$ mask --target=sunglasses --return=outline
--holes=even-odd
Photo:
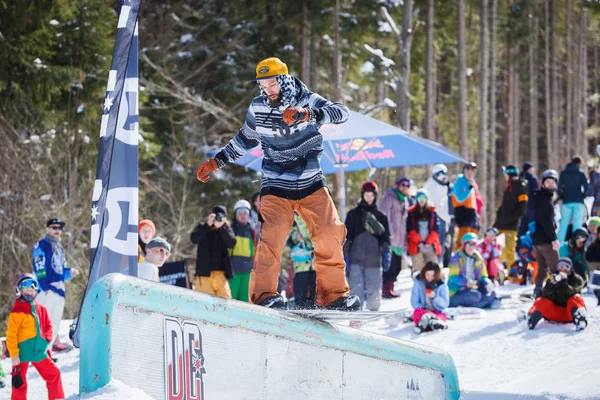
[[[475,242],[467,242],[466,241],[465,246],[475,246],[478,244]]]
[[[426,201],[429,199],[425,196],[418,196],[417,199],[417,201]]]
[[[401,187],[410,188],[410,184],[400,184],[399,186]]]
[[[64,229],[60,226],[50,226],[49,228],[53,230],[57,230],[61,231]]]

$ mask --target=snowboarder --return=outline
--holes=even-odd
[[[455,250],[459,250],[462,246],[461,241],[463,236],[467,233],[477,233],[480,227],[479,222],[481,212],[483,205],[483,201],[478,189],[478,186],[474,179],[476,174],[477,166],[475,162],[469,162],[463,166],[463,173],[458,176],[452,188],[452,194],[451,198],[454,209],[455,222],[458,229],[458,233]]]
[[[6,344],[11,358],[12,368],[12,400],[27,399],[27,371],[30,363],[32,364],[46,383],[49,400],[65,398],[60,371],[51,359],[47,350],[48,345],[53,339],[53,330],[51,320],[46,308],[35,300],[40,286],[35,276],[31,274],[23,274],[18,279],[15,285],[17,298],[8,317],[8,324],[6,336]]]
[[[201,182],[207,182],[211,173],[234,161],[256,146],[261,145],[264,155],[262,169],[260,215],[262,220],[261,235],[250,280],[249,296],[252,303],[274,308],[285,308],[284,298],[277,292],[281,254],[294,220],[295,210],[308,226],[315,249],[315,268],[317,275],[317,292],[316,305],[341,310],[358,310],[361,301],[355,296],[350,296],[345,274],[345,266],[342,248],[346,232],[325,183],[320,161],[323,150],[323,138],[318,129],[324,124],[339,124],[348,120],[349,110],[343,104],[331,102],[312,92],[298,79],[289,75],[287,66],[277,58],[268,58],[257,64],[256,79],[259,83],[260,95],[253,100],[248,110],[245,123],[229,144],[214,157],[202,163],[195,174]]]
[[[421,189],[417,191],[416,197],[417,203],[409,209],[409,215],[407,221],[407,236],[408,254],[412,260],[412,269],[413,275],[417,273],[429,262],[438,262],[441,252],[439,229],[440,220],[433,206],[429,201],[429,196],[426,190]]]
[[[443,164],[435,164],[432,169],[432,176],[424,183],[424,188],[429,193],[429,197],[440,219],[439,235],[442,248],[442,253],[444,265],[447,266],[453,245],[453,233],[452,220],[454,211],[451,206],[451,200],[450,195],[451,191],[451,187],[448,176],[448,168]],[[450,236],[448,245],[446,242],[446,235]]]
[[[506,185],[501,205],[497,210],[496,216],[496,220],[493,226],[498,229],[499,234],[505,234],[505,244],[501,255],[501,259],[506,262],[506,265],[511,265],[515,262],[516,258],[517,231],[520,219],[525,215],[528,200],[527,187],[526,181],[518,177],[519,171],[514,165],[507,165],[503,170],[503,175]]]
[[[385,272],[390,268],[391,262],[390,235],[387,216],[377,209],[377,185],[373,182],[365,182],[361,190],[361,199],[357,206],[348,212],[345,222],[347,229],[347,237],[344,246],[344,256],[349,269],[348,273],[351,293],[364,300],[366,292],[367,310],[376,311],[380,308],[382,283],[381,266]]]
[[[572,263],[569,258],[560,258],[557,263],[555,271],[551,277],[547,279],[543,290],[528,312],[527,321],[529,329],[534,329],[540,320],[543,318],[549,321],[568,323],[574,323],[578,331],[584,329],[587,325],[587,315],[584,301],[581,294],[584,284],[584,279],[574,272]]]
[[[448,328],[446,322],[447,318],[443,311],[449,306],[449,292],[447,284],[443,281],[440,266],[435,262],[428,262],[415,278],[411,296],[411,305],[414,309],[412,317],[415,326],[414,333]]]
[[[403,257],[406,251],[406,237],[407,233],[406,228],[408,209],[414,204],[414,200],[409,193],[411,183],[408,178],[402,177],[396,182],[395,186],[387,191],[384,195],[379,209],[387,216],[389,225],[392,250],[392,259],[390,269],[383,272],[383,277],[382,298],[391,298],[400,297],[399,293],[394,292],[394,284],[401,270]]]
[[[557,187],[558,179],[558,173],[554,170],[550,169],[545,171],[542,175],[541,180],[541,188],[535,192],[534,197],[535,215],[534,213],[535,229],[533,233],[533,239],[534,249],[538,263],[538,269],[535,281],[534,298],[538,296],[541,292],[543,283],[549,269],[554,273],[554,269],[558,260],[558,250],[560,246],[556,233],[556,226],[554,210],[552,199]]]
[[[234,219],[231,227],[236,237],[236,243],[231,252],[231,260],[234,276],[229,281],[233,299],[248,302],[248,293],[250,274],[253,266],[257,235],[257,230],[250,218],[251,212],[251,206],[249,202],[245,200],[238,200],[234,206]]]
[[[483,262],[483,258],[476,249],[478,238],[476,234],[472,233],[467,233],[461,238],[462,249],[455,252],[450,261],[450,267],[448,283],[450,295],[450,307],[457,307],[462,306],[480,308],[484,309],[490,307],[494,308],[499,306],[499,301],[496,296],[493,283],[488,278],[487,271]]]

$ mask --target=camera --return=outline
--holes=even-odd
[[[216,213],[215,216],[215,221],[217,221],[221,222],[224,217],[224,214],[220,213]]]

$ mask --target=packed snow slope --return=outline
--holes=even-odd
[[[450,321],[448,330],[418,335],[413,332],[411,324],[396,324],[389,320],[381,320],[364,324],[362,329],[400,339],[412,341],[444,349],[451,354],[457,366],[462,393],[461,399],[473,400],[527,399],[531,400],[586,399],[600,399],[600,307],[596,307],[596,299],[590,295],[585,295],[590,324],[584,332],[575,332],[573,324],[553,324],[542,321],[534,331],[529,331],[524,323],[517,323],[516,315],[519,308],[527,309],[528,303],[521,303],[517,298],[523,287],[508,285],[500,289],[501,294],[512,294],[514,298],[505,301],[501,309],[488,311],[485,319],[467,319]],[[65,393],[70,400],[78,398],[79,351],[75,349],[71,352],[58,355],[58,365],[61,370]],[[97,400],[122,399],[150,399],[143,392],[126,386],[119,382],[113,382],[108,386],[95,393],[83,397]],[[396,285],[396,290],[402,293],[402,298],[382,301],[382,310],[391,310],[409,307],[412,283],[406,271],[403,271]],[[29,399],[46,399],[46,387],[33,367],[28,371]],[[4,380],[8,387],[0,390],[0,400],[10,399],[10,360],[6,359],[1,362],[7,376]],[[66,335],[70,321],[63,321],[61,328],[63,341],[68,341]]]

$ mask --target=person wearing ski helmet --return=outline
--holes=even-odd
[[[387,216],[388,220],[391,238],[392,258],[390,269],[383,274],[382,298],[395,298],[401,295],[394,291],[394,284],[402,268],[403,256],[406,252],[407,222],[408,210],[414,203],[414,199],[410,194],[411,181],[405,177],[401,177],[392,188],[386,191],[381,202],[380,210]]]
[[[232,267],[234,274],[233,278],[229,279],[233,299],[248,302],[248,292],[250,276],[253,266],[257,240],[257,232],[256,227],[251,220],[251,206],[249,202],[245,200],[238,200],[234,206],[234,218],[231,226],[236,238],[236,243],[232,250],[230,250]]]
[[[479,221],[483,205],[483,201],[476,182],[475,177],[477,166],[475,162],[470,162],[463,165],[463,174],[459,174],[452,188],[451,197],[454,210],[455,223],[458,228],[458,234],[455,246],[455,250],[461,249],[461,238],[467,233],[477,233],[480,226]]]
[[[570,239],[559,248],[559,257],[564,258],[564,257],[568,258],[572,261],[573,271],[587,281],[588,269],[587,263],[585,257],[585,246],[589,236],[588,230],[584,228],[580,228],[573,231]]]
[[[535,191],[539,189],[539,183],[538,179],[535,174],[535,168],[532,162],[527,162],[523,163],[521,175],[519,176],[527,182],[527,196],[528,194],[527,210],[525,214],[521,219],[519,226],[518,233],[518,237],[525,235],[529,228],[529,223],[534,220],[534,211],[533,196]]]
[[[535,229],[533,236],[534,251],[538,262],[538,269],[535,282],[534,297],[537,297],[541,293],[544,280],[549,271],[554,272],[559,257],[558,252],[560,244],[557,239],[553,197],[556,191],[558,182],[558,174],[554,169],[550,169],[543,172],[541,179],[541,188],[534,193],[534,205],[535,211],[534,215]]]
[[[583,163],[581,156],[575,156],[572,160],[560,174],[558,181],[557,192],[559,198],[562,202],[560,223],[557,238],[561,244],[566,241],[568,228],[571,223],[573,231],[583,226],[586,218],[586,208],[584,201],[587,194],[589,185],[585,173],[580,169]]]
[[[494,308],[498,307],[499,303],[494,290],[494,285],[488,277],[483,258],[476,249],[478,241],[477,235],[473,233],[465,233],[461,239],[461,249],[456,251],[452,256],[450,262],[448,284],[450,296],[450,307],[457,307],[462,306],[480,308]]]
[[[581,294],[584,284],[583,278],[574,272],[572,263],[569,258],[560,258],[554,268],[555,272],[546,281],[542,291],[528,312],[526,317],[529,329],[534,329],[540,320],[543,318],[549,321],[565,323],[574,323],[577,331],[583,330],[587,325],[587,313],[584,300]]]
[[[505,188],[501,204],[497,210],[496,215],[496,219],[493,225],[500,233],[505,235],[505,243],[500,258],[505,262],[507,266],[511,266],[517,258],[516,254],[517,236],[520,219],[524,216],[527,210],[528,197],[527,190],[527,184],[525,180],[519,177],[519,172],[517,167],[513,165],[508,165],[502,169],[505,184]]]
[[[262,220],[261,235],[250,280],[249,296],[252,303],[274,308],[285,308],[284,300],[277,291],[282,251],[293,223],[295,210],[309,228],[315,249],[315,266],[318,287],[316,304],[321,307],[343,310],[356,310],[361,307],[358,298],[349,296],[342,246],[346,233],[325,183],[320,161],[323,151],[323,137],[318,128],[325,124],[341,124],[349,118],[349,110],[344,104],[331,102],[311,91],[299,79],[288,74],[287,65],[277,58],[271,57],[260,62],[256,68],[256,78],[261,94],[253,100],[248,110],[245,122],[239,132],[224,149],[200,165],[195,175],[202,182],[207,182],[211,173],[238,159],[259,144],[263,151],[260,213]]]
[[[6,345],[11,359],[12,369],[12,399],[27,399],[27,372],[30,362],[46,383],[49,399],[65,399],[60,371],[50,357],[47,348],[53,339],[53,332],[51,320],[45,307],[36,301],[36,297],[40,288],[37,278],[32,274],[23,274],[17,279],[15,286],[17,298],[9,315],[6,336]]]
[[[447,265],[453,245],[453,231],[451,224],[454,210],[451,206],[451,198],[450,200],[451,186],[448,176],[448,168],[443,164],[437,164],[432,167],[432,176],[424,183],[424,189],[429,193],[429,200],[433,205],[440,220],[439,230],[443,256],[444,265]],[[446,236],[450,230],[450,236],[448,244],[446,244]]]
[[[53,337],[57,340],[52,346],[53,351],[58,352],[66,350],[67,346],[58,342],[58,332],[62,318],[66,298],[65,283],[79,275],[79,271],[75,268],[69,268],[66,261],[65,252],[61,242],[61,238],[65,223],[57,218],[52,218],[46,221],[46,235],[34,245],[32,252],[32,269],[39,283],[40,293],[37,298],[38,302],[46,307],[54,328]]]
[[[345,222],[348,234],[344,246],[344,256],[349,267],[349,281],[352,295],[356,295],[364,302],[366,292],[366,304],[368,310],[375,311],[379,310],[381,299],[382,279],[381,268],[386,271],[390,268],[391,262],[390,234],[386,215],[377,208],[377,198],[378,192],[377,185],[373,182],[365,182],[361,189],[361,199],[356,207],[348,212]]]

